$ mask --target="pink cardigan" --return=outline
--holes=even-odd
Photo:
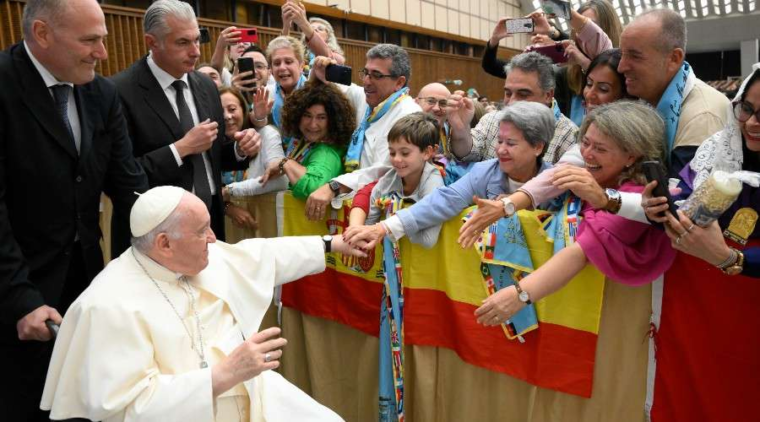
[[[611,280],[629,285],[641,285],[651,282],[665,272],[672,264],[677,253],[671,246],[670,240],[663,230],[651,225],[626,219],[620,216],[603,211],[599,211],[585,203],[582,211],[583,219],[579,225],[577,241],[589,261]],[[627,181],[618,189],[623,192],[641,192],[643,187]]]

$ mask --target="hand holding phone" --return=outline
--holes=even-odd
[[[507,31],[509,34],[522,33],[532,33],[534,29],[534,24],[532,18],[520,18],[516,19],[509,19],[505,21]]]
[[[677,219],[679,219],[676,212],[677,207],[674,203],[669,191],[669,186],[667,173],[663,165],[658,161],[646,161],[642,163],[642,169],[648,182],[655,180],[657,180],[657,184],[652,193],[653,197],[666,197],[668,202],[668,211]]]
[[[330,82],[333,82],[349,86],[351,85],[351,76],[352,68],[348,66],[339,65],[335,64],[329,64],[325,69],[325,79]]]
[[[541,0],[541,6],[543,10],[548,16],[553,17],[558,17],[564,19],[569,20],[571,16],[571,6],[569,2],[561,0]]]
[[[255,79],[254,62],[253,58],[247,57],[240,57],[237,62],[237,66],[239,73],[242,73],[248,71],[252,72],[250,77],[244,79],[247,80]]]
[[[235,30],[235,31],[240,33],[240,38],[239,42],[243,42],[258,43],[258,32],[256,28],[240,28]]]
[[[565,54],[565,50],[564,46],[560,43],[555,43],[555,44],[535,46],[530,46],[526,48],[526,52],[536,52],[540,54],[544,55],[550,58],[555,64],[559,64],[566,63],[568,59]]]

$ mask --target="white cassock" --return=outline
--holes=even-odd
[[[131,248],[111,263],[93,281],[91,285],[72,305],[65,316],[56,342],[41,403],[43,409],[51,409],[51,419],[65,419],[78,417],[107,421],[342,421],[339,416],[317,402],[273,371],[267,371],[213,399],[211,367],[229,354],[248,337],[257,332],[265,312],[272,302],[273,287],[325,270],[323,241],[318,237],[286,237],[271,239],[249,239],[232,246],[222,242],[209,244],[209,266],[190,280],[200,320],[207,368],[200,370],[200,357],[192,347],[193,342],[173,309],[139,264],[143,265],[174,305],[197,345],[198,337],[196,318],[191,308],[190,297],[176,274]]]

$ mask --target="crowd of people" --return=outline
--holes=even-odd
[[[429,248],[436,247],[442,224],[475,204],[458,235],[462,248],[473,247],[492,224],[521,210],[542,210],[568,218],[561,249],[536,271],[489,296],[472,317],[485,326],[501,326],[525,306],[559,290],[589,263],[614,282],[645,286],[667,271],[678,253],[694,256],[717,268],[712,276],[760,278],[760,248],[751,245],[759,236],[760,188],[744,185],[737,200],[717,219],[702,227],[681,211],[674,212],[645,176],[644,162],[657,161],[672,179],[674,200],[686,199],[718,170],[760,172],[760,66],[756,66],[732,101],[700,80],[686,61],[686,25],[679,13],[666,9],[645,10],[624,28],[608,0],[590,0],[570,15],[570,35],[553,26],[541,11],[530,14],[535,30],[528,49],[505,63],[496,58],[499,41],[510,35],[502,18],[487,43],[482,63],[483,72],[504,80],[504,98],[499,107],[436,82],[410,87],[411,61],[403,47],[379,43],[368,50],[365,63],[347,63],[330,22],[307,16],[303,3],[287,0],[282,6],[283,32],[265,46],[242,41],[238,27],[221,30],[210,63],[200,63],[200,31],[192,6],[177,0],[157,0],[146,10],[143,25],[149,54],[108,80],[95,73],[96,63],[107,58],[105,16],[95,0],[28,0],[22,20],[23,41],[0,53],[0,79],[6,82],[0,96],[0,324],[0,356],[11,364],[0,388],[0,419],[13,421],[82,418],[94,420],[341,420],[337,415],[273,373],[285,342],[277,328],[258,331],[276,286],[325,270],[324,252],[364,256],[386,239],[395,245],[403,237]],[[225,214],[235,226],[254,229],[258,221],[233,199],[286,190],[304,203],[305,218],[324,221],[330,208],[351,198],[349,225],[343,233],[316,237],[244,240],[234,245],[224,243]],[[100,243],[99,212],[101,192],[113,200],[112,263],[104,269]],[[362,85],[328,82],[327,70],[338,64],[360,68]],[[568,63],[560,66],[533,48],[557,43],[563,47]],[[39,206],[39,186],[52,187],[41,191],[55,211]],[[240,58],[252,60],[252,70],[240,69]],[[289,35],[294,25],[302,38]]]

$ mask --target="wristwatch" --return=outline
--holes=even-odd
[[[506,217],[511,217],[516,212],[516,208],[514,203],[507,197],[505,197],[500,199],[503,205],[504,212]]]
[[[720,268],[723,273],[730,276],[736,275],[740,274],[743,270],[744,262],[744,254],[740,251],[736,249],[731,248],[735,255],[735,258],[732,263],[730,263],[726,266],[724,268]]]
[[[532,302],[530,299],[528,292],[525,291],[520,287],[518,282],[515,282],[514,285],[518,293],[518,298],[519,300],[529,306]]]
[[[605,193],[607,198],[607,203],[604,208],[607,211],[613,214],[617,214],[621,207],[622,203],[622,198],[620,194],[616,189],[605,189]]]
[[[324,243],[324,249],[325,253],[330,253],[331,251],[331,245],[333,238],[333,236],[329,235],[324,235],[323,237],[322,235],[322,240]]]
[[[330,188],[336,196],[340,194],[340,190],[342,185],[338,182],[334,180],[331,180],[328,184]]]

